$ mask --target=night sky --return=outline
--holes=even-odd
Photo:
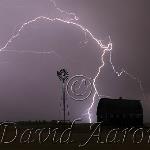
[[[39,20],[24,27],[19,36],[10,43],[0,54],[0,121],[8,120],[12,121],[25,120],[51,120],[62,119],[62,109],[60,106],[62,94],[61,91],[61,83],[56,74],[57,70],[65,67],[68,71],[70,77],[78,74],[82,74],[93,79],[97,73],[98,69],[102,64],[101,58],[102,54],[102,50],[92,38],[84,33],[81,29],[71,24],[67,24],[59,21],[50,22],[40,18]],[[104,44],[108,44],[110,35],[113,44],[112,55],[112,61],[117,71],[119,71],[123,68],[133,75],[141,80],[144,90],[144,98],[137,81],[124,74],[119,79],[113,71],[109,58],[110,54],[108,51],[104,57],[105,65],[96,81],[96,87],[99,93],[103,95],[107,95],[113,98],[123,97],[129,99],[141,100],[144,108],[144,122],[150,122],[150,86],[149,82],[150,72],[149,66],[150,62],[149,58],[150,54],[149,46],[150,24],[149,16],[150,12],[149,8],[150,4],[150,0],[75,0],[55,0],[57,7],[69,12],[74,12],[80,19],[76,22],[87,28],[97,39],[102,40]],[[71,15],[60,14],[49,0],[0,0],[0,48],[4,47],[6,43],[12,35],[15,35],[20,28],[22,24],[39,16],[45,16],[51,18],[56,17],[66,19],[72,17]],[[86,112],[92,101],[92,94],[88,99],[82,102],[77,102],[67,96],[68,111],[71,113],[68,119],[72,120],[79,117]],[[92,117],[92,121],[95,121],[98,98],[96,96],[96,101],[91,111]],[[50,54],[41,54],[37,52],[49,52],[54,51]],[[88,123],[88,115],[82,120]]]

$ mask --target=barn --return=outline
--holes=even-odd
[[[97,122],[99,122],[103,121],[104,123],[108,125],[123,126],[142,126],[143,124],[143,110],[142,105],[140,100],[130,100],[119,98],[121,99],[117,99],[101,98],[98,104],[97,111]]]

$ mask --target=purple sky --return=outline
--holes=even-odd
[[[83,31],[73,25],[69,25],[58,21],[50,22],[44,20],[40,20],[27,26],[21,31],[20,36],[15,39],[5,50],[28,51],[34,51],[38,52],[45,51],[54,51],[54,53],[50,54],[19,53],[3,52],[0,53],[0,99],[1,103],[0,108],[0,120],[49,120],[62,118],[62,115],[58,112],[60,111],[61,85],[56,75],[56,71],[65,67],[68,71],[71,77],[77,74],[83,74],[89,77],[94,78],[101,63],[101,50],[95,42],[88,35],[86,39]],[[79,19],[78,23],[89,29],[97,38],[103,40],[105,44],[109,41],[108,37],[110,34],[113,44],[112,61],[118,71],[123,68],[132,74],[140,78],[144,87],[145,99],[143,99],[139,86],[135,80],[131,80],[128,76],[124,75],[120,78],[116,77],[109,62],[109,52],[104,58],[106,64],[100,75],[96,80],[97,84],[96,84],[98,91],[102,94],[111,96],[113,98],[117,98],[121,96],[125,98],[142,100],[144,111],[144,122],[150,122],[149,114],[150,102],[150,91],[149,78],[150,74],[149,67],[149,58],[150,54],[149,47],[149,36],[150,30],[149,28],[150,22],[148,17],[149,13],[149,0],[133,0],[132,2],[129,0],[83,0],[79,1],[69,0],[55,0],[58,7],[70,12],[75,12]],[[0,47],[2,48],[13,34],[15,34],[23,23],[41,15],[52,18],[57,17],[67,17],[60,14],[51,4],[49,0],[12,0],[11,2],[8,0],[0,0]],[[87,108],[90,106],[92,100],[92,96],[88,98],[85,102],[76,102],[68,96],[67,98],[67,102],[69,106],[70,117],[67,119],[74,119],[78,117],[83,113],[86,113]],[[94,122],[98,98],[91,112],[93,115],[93,120]],[[88,40],[88,44],[84,44],[85,40]],[[88,121],[87,117],[84,121]]]

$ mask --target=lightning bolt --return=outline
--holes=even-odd
[[[138,84],[140,88],[141,92],[143,96],[143,99],[145,99],[144,89],[142,83],[142,81],[137,77],[129,73],[123,68],[122,69],[120,72],[116,71],[115,67],[112,62],[112,44],[111,42],[107,45],[109,46],[105,48],[103,52],[101,57],[102,65],[99,67],[98,72],[93,80],[93,86],[95,90],[95,92],[93,96],[93,100],[89,108],[88,109],[88,113],[87,113],[89,117],[89,122],[92,123],[91,113],[90,112],[94,105],[95,101],[96,95],[99,97],[103,97],[103,95],[99,95],[99,92],[97,91],[96,84],[96,80],[99,76],[103,67],[105,66],[104,55],[105,57],[106,52],[109,52],[110,56],[109,54],[110,58],[109,56],[109,61],[114,72],[118,77],[120,77],[124,74],[128,76],[132,79],[136,81]],[[111,96],[107,96],[105,97],[109,97]]]
[[[93,80],[94,94],[92,99],[92,103],[88,109],[87,115],[88,113],[89,122],[92,123],[91,110],[92,109],[96,99],[96,96],[101,97],[101,96],[97,90],[96,85],[96,80],[99,76],[101,72],[101,71],[105,65],[104,57],[107,52],[110,54],[110,60],[109,60],[115,74],[119,77],[120,77],[124,74],[128,75],[131,78],[137,81],[139,85],[142,92],[144,92],[143,85],[142,87],[142,82],[136,77],[126,71],[127,70],[122,69],[121,72],[116,71],[115,67],[112,62],[112,45],[111,38],[107,45],[103,45],[102,41],[98,39],[86,28],[77,22],[79,19],[76,15],[76,14],[71,12],[67,12],[57,7],[57,6],[55,2],[56,1],[50,0],[51,3],[55,8],[61,15],[63,14],[70,18],[65,19],[61,17],[57,18],[51,18],[43,16],[40,16],[28,21],[24,23],[23,24],[16,33],[15,35],[11,36],[4,46],[5,47],[0,48],[0,52],[4,52],[19,53],[24,53],[43,54],[51,54],[56,52],[54,51],[43,52],[31,51],[24,51],[10,50],[6,50],[6,49],[16,38],[20,36],[21,31],[23,31],[25,27],[26,26],[35,22],[37,22],[42,19],[43,20],[45,20],[51,22],[57,21],[72,25],[77,27],[82,31],[85,33],[85,39],[87,34],[88,35],[96,42],[100,49],[102,49],[103,53],[102,52],[101,59],[102,65],[100,66],[99,67],[97,72]],[[87,42],[88,41],[84,42],[86,44]]]
[[[65,11],[58,7],[57,6],[55,1],[54,0],[50,0],[51,3],[58,12],[60,12],[61,15],[64,14],[67,16],[71,16],[70,17],[69,21],[73,20],[72,21],[74,20],[75,21],[79,20],[79,16],[78,18],[75,13],[71,12],[69,12]]]

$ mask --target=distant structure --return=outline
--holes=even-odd
[[[62,83],[62,87],[63,99],[63,109],[64,119],[63,117],[65,123],[66,121],[66,81],[68,80],[69,76],[69,74],[66,69],[62,69],[59,71],[57,71],[57,75],[59,79]],[[68,108],[68,105],[67,106]]]
[[[104,124],[116,126],[142,126],[143,124],[143,110],[141,102],[138,100],[130,100],[119,98],[121,99],[115,99],[101,98],[98,104],[97,111],[97,122],[99,122],[103,121],[104,123]]]

